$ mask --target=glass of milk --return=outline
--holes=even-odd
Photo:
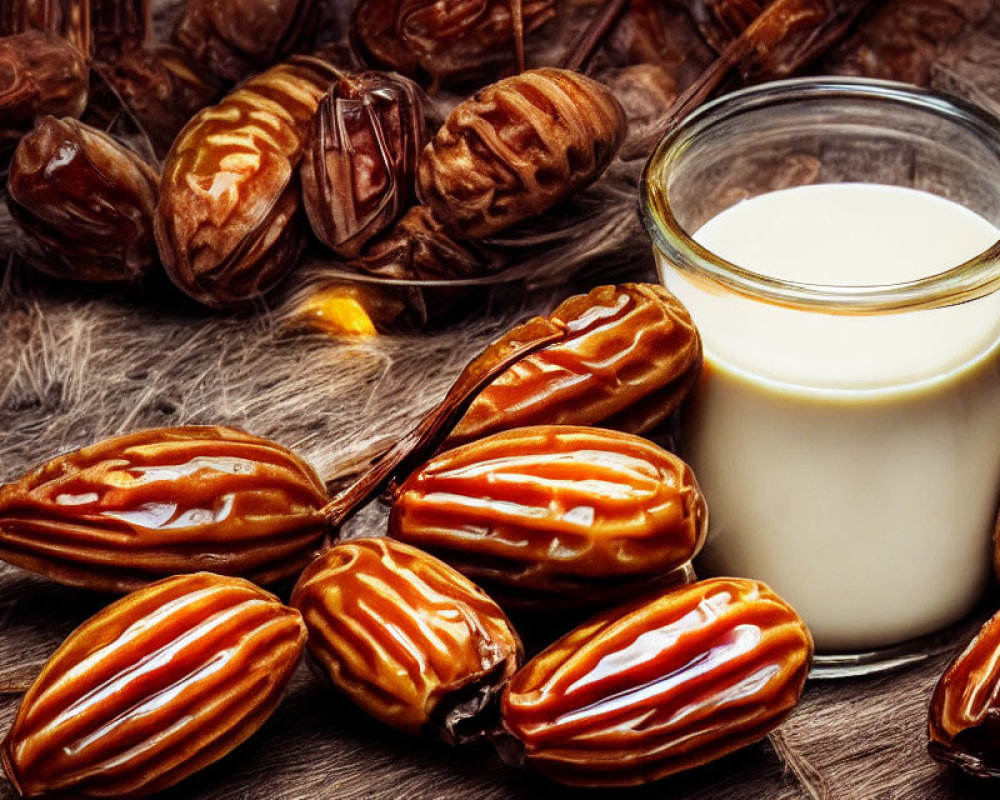
[[[699,110],[667,134],[647,164],[642,187],[642,209],[664,283],[689,309],[703,337],[706,364],[683,419],[684,450],[707,497],[712,522],[698,572],[754,577],[766,582],[800,611],[816,639],[821,675],[871,671],[918,658],[932,646],[933,635],[966,616],[982,597],[992,577],[992,541],[1000,482],[1000,120],[969,103],[899,84],[824,77],[771,83],[725,96]]]

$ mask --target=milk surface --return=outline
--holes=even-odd
[[[704,573],[743,575],[764,580],[802,613],[821,651],[859,650],[890,645],[940,629],[967,614],[985,590],[991,570],[991,540],[1000,482],[1000,295],[948,308],[859,317],[788,309],[696,285],[661,262],[662,279],[690,310],[704,340],[706,363],[685,423],[685,449],[709,503],[711,527],[699,570]],[[693,237],[709,250],[742,267],[789,281],[840,286],[894,284],[936,274],[975,256],[1000,238],[999,229],[962,206],[918,190],[865,184],[828,184],[793,188],[746,200],[709,221]]]

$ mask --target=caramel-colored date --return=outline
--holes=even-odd
[[[93,50],[92,19],[95,3],[100,16],[100,5],[115,2],[124,2],[128,0],[4,0],[0,5],[0,32],[7,34],[21,34],[31,31],[45,32],[66,41],[85,59],[89,59]]]
[[[186,0],[177,19],[172,37],[172,42],[185,50],[215,76],[231,82],[240,81],[252,72],[266,69],[298,50],[305,49],[315,36],[319,14],[319,5],[316,0],[227,0]]]
[[[639,434],[653,429],[677,409],[695,383],[702,363],[701,339],[685,307],[663,287],[646,283],[597,287],[588,294],[571,297],[555,309],[547,319],[569,330],[568,338],[531,355],[497,378],[477,397],[448,440],[451,446],[506,429],[533,424],[599,425]],[[517,326],[499,341],[517,340],[521,326]]]
[[[166,575],[203,570],[240,575],[263,584],[293,576],[309,562],[325,538],[326,528],[321,510],[326,500],[324,488],[314,471],[291,451],[270,441],[230,428],[209,425],[146,430],[113,438],[58,457],[0,489],[0,559],[67,584],[105,591],[129,591]]]
[[[37,120],[34,129],[19,142],[10,167],[7,190],[11,214],[33,243],[24,254],[35,268],[58,277],[92,282],[137,281],[157,260],[152,228],[159,180],[155,171],[133,152],[110,136],[75,119],[46,116]]]
[[[483,734],[502,690],[521,662],[520,641],[502,611],[484,592],[449,566],[413,547],[386,539],[354,539],[330,549],[306,569],[296,586],[291,603],[302,612],[309,633],[308,650],[322,672],[357,705],[385,723],[411,733],[429,732],[455,745]]]
[[[812,638],[796,612],[762,583],[745,579],[715,578],[649,597],[601,614],[552,644],[516,674],[502,697],[503,725],[520,745],[526,763],[559,782],[582,786],[623,786],[647,783],[711,761],[764,737],[788,715],[800,697],[812,657]]]
[[[318,59],[297,57],[253,77],[215,106],[203,110],[182,130],[170,150],[164,166],[155,229],[161,260],[173,282],[197,301],[213,307],[225,307],[251,301],[272,288],[294,265],[304,246],[297,168],[319,100],[336,77],[329,65]]]
[[[572,606],[592,603],[595,593],[643,583],[679,568],[692,559],[703,543],[707,524],[707,507],[691,469],[682,460],[644,439],[617,431],[573,426],[533,426],[503,432],[440,454],[402,483],[390,515],[389,534],[437,555],[510,605],[534,604],[542,594],[547,606]]]
[[[530,70],[488,86],[454,108],[422,154],[418,167],[417,195],[452,232],[467,238],[483,238],[544,212],[599,177],[612,160],[625,136],[625,113],[607,87],[576,72],[551,68]]]
[[[985,623],[963,652],[954,659],[941,677],[934,691],[929,710],[929,753],[935,759],[977,777],[1000,778],[1000,700],[1000,613]]]
[[[16,141],[24,132],[30,129],[36,117],[46,114],[79,117],[85,108],[88,96],[89,74],[87,61],[77,48],[55,34],[30,31],[21,34],[0,38],[0,146]]]
[[[274,710],[300,658],[307,632],[297,611],[281,604],[276,597],[241,579],[200,573],[168,578],[120,599],[77,628],[51,657],[24,698],[0,752],[5,771],[21,797],[62,796],[97,798],[135,798],[167,788],[222,757],[253,734]]]

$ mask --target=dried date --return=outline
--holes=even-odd
[[[439,83],[458,83],[490,79],[522,62],[523,37],[537,29],[556,14],[554,0],[463,0],[459,2],[436,2],[432,0],[361,0],[356,7],[352,21],[353,40],[364,57],[375,66],[387,67],[415,78],[426,76]]]
[[[637,593],[636,588],[683,566],[695,556],[704,541],[708,516],[706,504],[691,469],[677,457],[638,436],[604,429],[573,426],[532,426],[506,431],[439,454],[411,476],[398,489],[389,520],[389,535],[436,555],[491,592],[506,605],[536,605],[541,597],[546,607],[592,605],[595,597]]]
[[[956,767],[973,776],[984,778],[1000,778],[1000,704],[998,700],[1000,685],[1000,613],[985,623],[963,652],[951,662],[937,683],[929,708],[928,749],[931,756],[939,762]]]
[[[322,674],[365,711],[389,725],[413,734],[427,732],[453,745],[466,742],[483,735],[503,688],[520,664],[522,650],[518,636],[499,607],[484,592],[452,568],[415,548],[383,538],[350,540],[327,551],[305,570],[293,593],[291,604],[301,611],[309,633],[308,650]]]
[[[92,9],[93,55],[96,60],[112,62],[136,48],[141,47],[151,40],[151,9],[148,0],[90,0]]]
[[[53,459],[0,489],[0,559],[63,583],[104,591],[129,591],[166,575],[205,569],[268,583],[296,575],[312,558],[327,536],[322,510],[327,499],[321,481],[306,463],[282,446],[232,428],[216,426],[191,426],[148,430],[112,438]]]
[[[253,77],[217,104],[200,112],[180,133],[170,150],[164,166],[154,228],[163,266],[176,285],[199,302],[217,308],[248,302],[267,292],[292,268],[304,247],[297,168],[318,103],[336,77],[332,67],[319,59],[297,57]]]
[[[243,580],[206,573],[170,577],[118,600],[76,629],[50,658],[27,693],[0,750],[3,766],[20,797],[63,796],[98,798],[135,798],[167,788],[214,762],[251,736],[273,712],[300,658],[307,635],[299,612],[280,603],[276,597]]]
[[[357,257],[367,242],[397,219],[412,202],[416,164],[427,138],[421,90],[410,79],[377,71],[343,75],[322,99],[313,121],[311,141],[304,153],[301,166],[303,202],[312,227],[318,238],[340,256],[347,258]]]
[[[31,128],[36,117],[46,114],[61,116],[79,117],[87,104],[89,77],[87,61],[76,48],[61,38],[49,33],[31,31],[24,33],[0,38],[0,146],[13,143],[25,132]]]
[[[702,347],[698,332],[682,304],[662,286],[648,284],[597,287],[587,294],[571,297],[554,310],[547,319],[568,329],[567,338],[531,355],[494,380],[472,404],[447,441],[452,446],[502,430],[533,424],[599,425],[639,434],[653,429],[677,409],[694,384],[702,363]],[[518,339],[520,325],[499,340]]]
[[[94,68],[113,90],[115,97],[109,97],[110,92],[101,92],[99,85],[94,87],[94,99],[91,109],[98,105],[103,119],[109,119],[120,110],[123,103],[151,142],[158,156],[164,156],[182,128],[197,112],[218,100],[222,93],[222,86],[207,75],[183,50],[166,44],[150,44],[128,50],[110,62],[95,62]]]
[[[268,68],[296,51],[306,49],[315,35],[319,19],[319,5],[317,0],[230,0],[224,3],[216,0],[187,0],[178,16],[172,36],[173,43],[185,50],[215,76],[231,82],[240,81],[251,73]]]
[[[69,117],[61,120],[47,115],[38,119],[33,130],[20,140],[11,162],[7,188],[8,202],[13,218],[30,238],[32,246],[25,254],[34,267],[57,277],[93,282],[136,281],[157,261],[152,228],[159,178],[153,169],[129,149],[106,134]]]
[[[444,225],[463,238],[483,238],[544,212],[599,177],[615,155],[625,134],[625,115],[619,103],[605,86],[580,74],[566,70],[547,68],[528,71],[490,85],[453,109],[422,155],[418,165],[417,195]]]
[[[31,31],[47,32],[64,40],[73,46],[84,59],[90,59],[93,46],[91,24],[92,4],[101,0],[4,0],[0,14],[0,30],[7,35],[21,34]]]
[[[522,668],[507,687],[502,702],[503,723],[528,764],[557,781],[578,786],[622,786],[642,784],[712,761],[764,737],[790,713],[801,694],[812,657],[812,638],[796,612],[762,583],[744,579],[716,578],[645,598],[599,615],[554,643]]]

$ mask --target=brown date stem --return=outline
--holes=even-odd
[[[583,31],[576,41],[570,46],[561,66],[566,69],[580,71],[584,70],[597,47],[603,40],[614,22],[623,11],[628,0],[608,0],[604,7]]]
[[[564,324],[538,317],[534,322],[539,329],[537,334],[513,346],[512,350],[485,367],[480,366],[483,357],[477,357],[465,368],[441,402],[424,417],[413,430],[406,434],[374,461],[371,467],[360,478],[321,509],[331,530],[337,529],[354,512],[385,489],[392,480],[408,474],[440,446],[480,392],[496,377],[528,355],[567,336],[570,332]]]

